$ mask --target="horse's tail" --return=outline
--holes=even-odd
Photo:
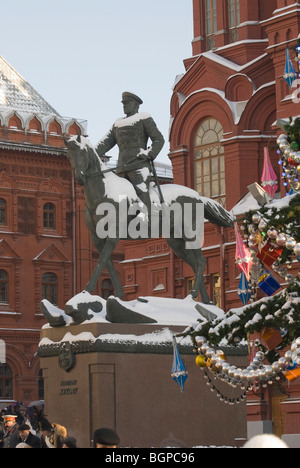
[[[205,197],[200,196],[201,201],[204,203],[204,215],[207,220],[212,223],[221,227],[233,227],[235,220],[234,216],[230,213],[217,202]]]

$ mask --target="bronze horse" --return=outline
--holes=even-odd
[[[128,217],[126,211],[130,211],[132,204],[139,202],[137,195],[131,183],[108,170],[89,141],[84,137],[77,136],[65,142],[68,148],[67,156],[74,171],[77,182],[84,187],[85,199],[85,222],[88,228],[93,242],[100,255],[97,266],[88,283],[85,290],[92,293],[95,289],[99,278],[104,268],[108,269],[115,291],[115,295],[121,298],[123,294],[123,289],[112,261],[112,253],[120,239],[137,240],[137,236],[131,236],[129,228],[124,237],[124,224],[121,236],[119,224],[137,219],[138,213]],[[193,218],[197,212],[197,205],[204,205],[204,215],[207,220],[222,227],[233,227],[234,218],[220,204],[201,196],[193,190],[182,186],[170,185],[162,185],[160,189],[164,202],[169,208],[180,207],[184,210],[185,206],[190,205],[192,209]],[[193,248],[188,248],[188,243],[191,239],[186,237],[184,229],[179,230],[174,217],[172,219],[169,234],[165,239],[170,247],[179,257],[192,267],[195,275],[195,284],[192,293],[193,297],[197,297],[200,292],[203,303],[210,304],[210,299],[206,290],[203,273],[206,261],[202,253],[201,246],[197,245]],[[115,219],[116,225],[112,231],[115,235],[99,236],[99,225],[104,219],[107,214],[101,211],[101,206],[114,208],[117,215]],[[157,188],[153,187],[151,191],[156,200],[153,204],[159,205],[159,196],[157,192]],[[153,221],[152,216],[147,221],[148,225]],[[164,217],[164,209],[162,209],[162,217]],[[191,223],[195,227],[195,219]],[[182,237],[177,235],[182,232]]]

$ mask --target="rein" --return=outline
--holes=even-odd
[[[116,167],[111,168],[103,170],[100,170],[92,174],[87,174],[89,175],[83,174],[86,177],[94,177],[101,176],[104,174],[115,171],[115,170],[120,169],[126,168],[128,165],[136,161],[137,158],[133,158],[135,159],[132,159],[125,164],[116,166]]]

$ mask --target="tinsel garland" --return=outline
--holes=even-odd
[[[300,118],[298,117],[294,119],[290,118],[290,122],[289,124],[283,120],[278,119],[277,125],[284,130],[287,134],[280,135],[277,140],[278,148],[278,153],[281,157],[279,163],[282,167],[282,176],[287,194],[292,189],[293,192],[299,193],[300,189],[300,184],[299,180],[300,174]]]

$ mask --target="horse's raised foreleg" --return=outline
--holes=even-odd
[[[108,238],[106,241],[102,251],[97,265],[85,289],[87,291],[91,293],[95,290],[99,279],[105,267],[109,266],[109,268],[114,269],[111,259],[112,253],[118,242],[118,239],[112,239]]]

